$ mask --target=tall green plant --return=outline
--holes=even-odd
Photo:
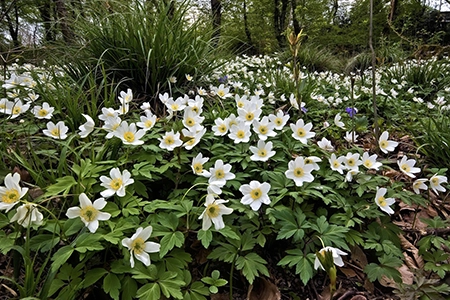
[[[91,73],[98,74],[98,80],[104,80],[104,74],[110,82],[120,83],[122,89],[131,88],[140,99],[152,99],[161,91],[167,90],[170,86],[169,78],[173,77],[177,79],[176,86],[181,86],[192,83],[184,76],[189,73],[195,80],[209,73],[214,69],[214,55],[217,49],[212,49],[210,42],[210,34],[203,29],[202,20],[192,20],[189,10],[189,6],[184,2],[180,4],[165,4],[159,1],[157,5],[135,1],[125,4],[118,1],[111,1],[108,7],[93,7],[89,10],[86,18],[80,18],[78,31],[80,36],[79,43],[83,46],[81,50],[72,51],[69,56],[70,64],[65,64],[65,68],[72,77],[81,78]],[[77,50],[81,45],[76,45]]]

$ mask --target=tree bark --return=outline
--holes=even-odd
[[[250,49],[248,49],[252,52],[254,51],[254,47],[252,39],[250,30],[248,24],[247,8],[246,4],[246,0],[244,0],[243,3],[243,9],[244,21],[244,25],[245,33],[247,38],[247,42],[249,46]]]
[[[283,33],[286,29],[286,17],[288,5],[288,0],[274,0],[274,24],[275,36],[277,40],[279,47],[283,48],[286,44],[286,39]]]
[[[300,33],[301,29],[300,25],[296,16],[297,1],[295,0],[291,0],[291,8],[292,20],[295,34],[297,35]]]
[[[221,30],[221,20],[222,14],[221,10],[222,10],[221,0],[211,0],[212,21],[213,31],[212,39],[213,41],[213,45],[215,48],[218,44],[220,38]]]
[[[39,3],[39,1],[37,1],[37,7],[39,11],[43,23],[44,31],[44,40],[48,42],[55,41],[55,35],[54,28],[52,25],[53,22],[51,16],[51,1],[47,0],[44,0]]]
[[[66,43],[70,43],[73,41],[74,35],[74,34],[71,28],[70,19],[69,21],[67,10],[64,1],[66,0],[55,0],[55,5],[58,22],[63,38]]]
[[[5,18],[7,22],[8,26],[8,30],[10,35],[13,42],[14,47],[19,47],[20,43],[18,38],[19,20],[19,16],[18,12],[17,1],[14,1],[11,5],[7,7],[5,0],[1,0],[2,14],[2,18]],[[14,14],[14,20],[11,18],[10,13],[12,10]]]

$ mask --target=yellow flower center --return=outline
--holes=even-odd
[[[299,167],[297,168],[295,168],[294,171],[294,176],[298,177],[302,177],[304,175],[304,171],[303,168]]]
[[[199,108],[197,106],[193,106],[195,107],[192,107],[192,111],[196,113],[200,112],[199,111]]]
[[[403,171],[408,173],[409,171],[410,173],[411,168],[408,166],[410,165],[404,164],[401,166],[401,168]]]
[[[388,145],[387,141],[385,140],[384,140],[380,142],[380,148],[384,148],[383,149],[387,147]]]
[[[221,169],[215,171],[215,176],[217,179],[221,179],[225,177],[225,172]]]
[[[0,109],[5,109],[6,108],[6,104],[4,103],[0,103]]]
[[[194,164],[194,169],[196,173],[201,173],[203,170],[203,165],[200,163],[198,162]]]
[[[173,137],[171,136],[166,136],[164,140],[167,145],[171,145],[174,144],[175,141]]]
[[[145,242],[142,238],[138,237],[139,238],[134,239],[131,245],[131,250],[136,254],[142,254],[140,253],[144,252],[145,246]]]
[[[207,205],[206,214],[211,218],[215,218],[220,215],[219,214],[220,210],[218,205],[214,203]]]
[[[195,125],[195,120],[193,118],[189,117],[186,119],[186,123],[188,126],[192,126]]]
[[[225,96],[225,94],[224,90],[219,90],[217,93],[217,95],[221,97]]]
[[[52,136],[58,137],[60,136],[60,132],[59,128],[55,128],[50,131],[50,132]]]
[[[125,132],[123,136],[126,141],[129,142],[133,142],[135,140],[135,136],[134,133],[133,133],[129,131],[128,131],[126,132]]]
[[[245,115],[245,119],[248,121],[250,121],[254,119],[254,114],[251,112],[250,112]]]
[[[387,202],[386,204],[385,198],[384,196],[380,196],[378,199],[379,205],[383,207],[386,206]]]
[[[311,159],[310,158],[306,158],[304,161],[305,164],[309,164],[313,163]]]
[[[173,111],[174,111],[178,110],[179,106],[178,104],[172,104],[171,107]]]
[[[297,135],[300,137],[304,137],[306,134],[305,130],[303,128],[299,128],[298,130],[297,128]]]
[[[21,107],[15,106],[12,112],[14,115],[19,114],[20,114],[21,110]]]
[[[2,202],[10,204],[15,202],[19,200],[20,196],[18,191],[15,189],[10,189],[9,191],[8,189],[2,197]]]
[[[347,163],[349,166],[354,166],[355,164],[355,160],[351,158],[351,159],[348,160]]]
[[[40,109],[38,112],[38,115],[41,117],[45,117],[48,113],[48,111],[44,109]]]
[[[112,124],[112,129],[113,131],[117,129],[120,125],[121,124],[117,123],[113,125]]]
[[[98,214],[98,210],[96,209],[92,206],[89,206],[82,208],[80,212],[80,217],[81,217],[88,222],[94,221],[96,218]]]
[[[122,179],[120,178],[114,178],[116,179],[112,179],[110,183],[110,187],[114,190],[116,190],[120,189],[123,183]]]
[[[237,125],[237,121],[235,120],[231,120],[229,123],[230,128],[232,125]]]
[[[223,124],[218,126],[218,131],[222,133],[226,132],[227,129],[226,125]]]
[[[241,139],[245,137],[245,134],[244,130],[239,130],[236,134],[237,137]]]
[[[267,126],[263,125],[262,124],[259,128],[259,132],[262,134],[266,134],[268,131],[268,130]]]
[[[277,117],[274,122],[277,126],[280,126],[282,123],[282,118]]]
[[[240,102],[237,102],[237,107],[240,108],[244,107],[244,103],[242,101],[238,101]]]
[[[253,189],[250,193],[251,198],[254,200],[255,200],[259,199],[262,195],[263,194],[261,190],[259,189],[261,188],[255,188],[257,189]]]
[[[340,166],[339,162],[335,160],[334,162],[333,160],[333,166],[334,168],[338,168]]]
[[[258,156],[263,157],[265,157],[267,155],[267,151],[265,149],[262,149],[258,150]]]
[[[186,140],[186,145],[193,145],[196,141],[196,139],[192,137],[187,141]]]
[[[364,166],[368,167],[368,168],[372,166],[373,165],[372,161],[368,160],[367,159],[364,163]]]
[[[148,128],[152,126],[153,124],[154,123],[150,120],[146,120],[144,124],[145,127]]]

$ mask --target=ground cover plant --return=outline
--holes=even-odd
[[[135,98],[133,91],[113,87],[94,97],[78,87],[72,78],[54,66],[13,65],[4,71],[0,107],[1,127],[0,250],[3,255],[2,293],[11,298],[68,299],[90,298],[137,299],[237,299],[271,294],[276,299],[331,298],[350,299],[354,296],[383,299],[388,295],[402,299],[444,299],[450,290],[446,282],[448,269],[448,161],[427,159],[429,151],[447,153],[437,132],[450,130],[421,121],[426,119],[448,118],[447,90],[436,82],[436,90],[428,91],[430,82],[412,82],[403,79],[415,72],[426,72],[432,63],[440,68],[429,81],[448,78],[445,63],[413,61],[379,70],[377,80],[381,135],[374,137],[370,72],[347,76],[330,72],[309,72],[291,62],[287,65],[275,57],[243,56],[224,63],[208,76],[183,75],[188,87],[180,85],[180,78],[160,78],[172,88],[159,92],[158,99],[166,112],[156,114],[150,104]],[[425,144],[421,144],[426,133],[433,133]],[[409,136],[414,128],[417,136]]]

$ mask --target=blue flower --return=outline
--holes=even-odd
[[[226,83],[228,79],[228,78],[225,74],[223,77],[219,77],[218,81],[220,82],[218,83]]]
[[[345,110],[349,115],[352,119],[357,113],[358,111],[358,109],[354,107],[348,107]]]

